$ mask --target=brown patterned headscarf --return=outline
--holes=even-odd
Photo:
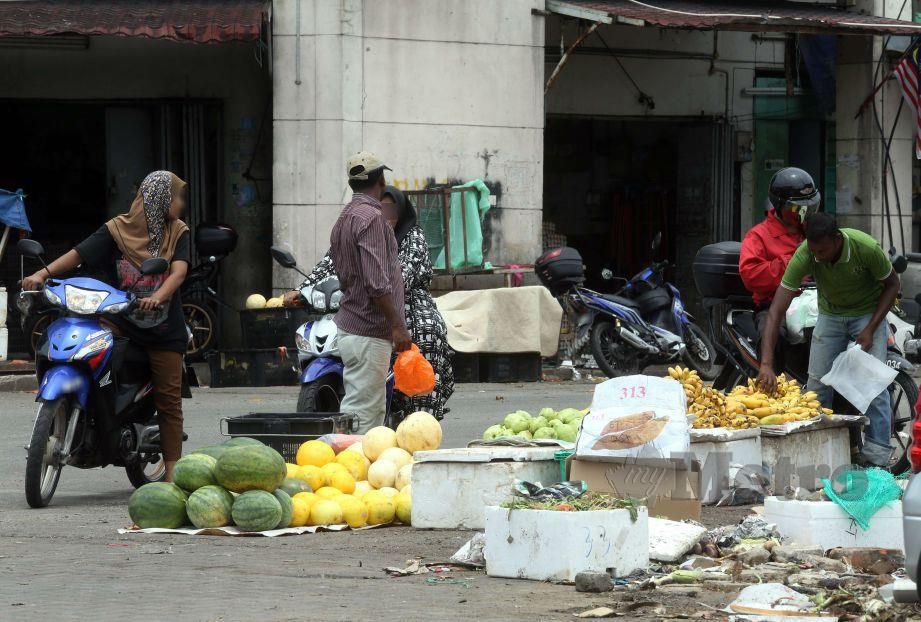
[[[143,181],[128,213],[120,215],[106,222],[106,227],[122,253],[135,267],[139,267],[147,259],[160,256],[170,262],[179,238],[189,227],[180,220],[169,220],[168,216],[173,196],[185,189],[186,183],[171,172],[162,170],[150,173]]]

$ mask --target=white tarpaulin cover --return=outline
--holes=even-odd
[[[434,300],[446,323],[449,344],[455,351],[465,353],[516,353],[539,352],[546,358],[557,354],[562,316],[562,307],[543,286],[450,292]]]

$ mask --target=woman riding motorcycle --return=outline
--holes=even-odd
[[[100,279],[119,289],[134,291],[139,299],[135,310],[125,317],[113,316],[110,320],[114,332],[128,338],[145,349],[148,354],[167,480],[172,482],[172,469],[182,452],[183,420],[181,395],[182,359],[187,347],[188,337],[178,292],[186,276],[190,259],[189,228],[180,218],[186,206],[185,191],[186,183],[169,171],[154,171],[144,179],[129,211],[108,221],[94,233],[54,262],[24,279],[22,285],[24,290],[39,290],[49,277],[63,275],[82,265],[99,274]],[[151,257],[161,257],[171,263],[168,272],[161,275],[142,276],[139,271],[141,264]]]

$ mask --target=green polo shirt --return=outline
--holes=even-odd
[[[793,291],[798,291],[802,280],[810,275],[815,279],[818,292],[820,313],[834,316],[855,317],[871,314],[875,311],[884,287],[882,281],[886,279],[893,269],[888,257],[876,240],[862,231],[842,228],[844,243],[840,259],[835,263],[818,263],[805,243],[800,245],[789,262],[782,280],[782,286]]]

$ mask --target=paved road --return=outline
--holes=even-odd
[[[393,579],[380,570],[419,556],[431,561],[446,559],[470,537],[469,532],[415,530],[406,527],[269,539],[138,535],[119,536],[116,530],[129,524],[126,506],[131,489],[122,469],[83,470],[65,469],[51,507],[41,510],[28,510],[23,496],[24,444],[30,432],[35,409],[32,394],[0,392],[0,620],[175,620],[179,621],[244,620],[546,620],[571,619],[571,612],[603,602],[603,598],[575,594],[571,587],[491,579],[480,573],[451,574],[457,582],[432,582],[432,575]],[[461,385],[451,403],[452,410],[445,422],[445,446],[461,446],[510,410],[588,406],[593,389],[592,385],[545,383],[537,385]],[[225,390],[201,389],[185,405],[190,448],[219,441],[218,419],[254,411],[289,412],[297,397],[294,389]]]

